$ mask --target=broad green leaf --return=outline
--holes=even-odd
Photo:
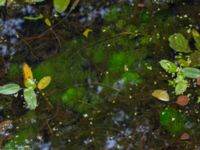
[[[190,55],[191,65],[191,66],[196,67],[200,67],[200,51],[196,51],[194,52]]]
[[[34,110],[37,106],[37,101],[36,94],[33,88],[26,88],[24,91],[24,98],[29,109]]]
[[[200,76],[200,69],[189,67],[185,67],[187,68],[183,68],[182,72],[185,77],[192,78],[199,78]]]
[[[49,76],[45,76],[47,77],[43,77],[39,82],[38,85],[38,89],[42,90],[43,89],[44,89],[49,85],[51,81],[51,77]]]
[[[165,71],[169,73],[173,73],[177,72],[177,67],[176,66],[173,62],[166,60],[162,60],[159,62],[161,66]]]
[[[6,1],[7,0],[0,0],[0,6],[4,6]]]
[[[195,46],[199,51],[200,49],[200,34],[198,33],[199,32],[194,29],[192,29],[192,34],[195,41]]]
[[[168,40],[169,40],[169,44],[171,48],[175,50],[177,52],[190,53],[191,51],[191,49],[190,49],[188,40],[180,33],[176,33],[172,35],[171,35]]]
[[[58,13],[61,13],[65,11],[70,3],[70,0],[53,0],[53,4],[55,9]]]
[[[152,94],[152,96],[157,98],[158,99],[162,101],[169,101],[170,98],[169,97],[168,93],[164,90],[157,89],[159,90],[154,90]]]
[[[180,82],[176,85],[175,90],[176,95],[178,95],[183,94],[186,90],[188,86],[188,85],[187,81],[182,81]]]
[[[29,16],[25,16],[24,19],[27,20],[34,20],[32,21],[38,20],[43,18],[43,15],[41,14],[35,17]]]
[[[12,84],[8,84],[1,86],[0,87],[0,94],[8,95],[17,93],[20,89],[21,90],[20,86],[18,84],[14,84],[10,83]]]

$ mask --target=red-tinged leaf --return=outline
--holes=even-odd
[[[182,96],[178,96],[176,103],[177,104],[181,106],[185,106],[188,105],[189,101],[189,98],[185,95],[180,95]]]
[[[200,85],[200,78],[197,78],[197,81],[196,83],[199,87]]]

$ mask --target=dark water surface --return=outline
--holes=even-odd
[[[182,107],[177,105],[173,87],[169,86],[167,81],[169,78],[159,65],[160,59],[174,60],[175,53],[169,46],[168,37],[175,33],[183,33],[187,39],[191,38],[190,29],[194,28],[199,32],[200,18],[200,4],[199,0],[149,1],[122,0],[114,1],[104,1],[84,0],[69,14],[69,8],[62,14],[55,13],[51,1],[34,4],[26,4],[22,2],[15,2],[8,6],[0,7],[0,78],[0,84],[17,83],[23,87],[22,64],[26,62],[32,69],[34,78],[38,80],[47,75],[52,77],[52,82],[43,94],[37,90],[38,107],[34,110],[29,110],[25,103],[22,90],[15,96],[0,95],[0,148],[8,150],[16,149],[23,150],[35,149],[48,150],[58,150],[63,149],[80,150],[109,150],[113,149],[128,150],[177,150],[181,149],[196,150],[200,149],[199,103],[194,100],[199,93],[199,88],[190,88],[188,92],[192,95],[188,106]],[[162,126],[160,122],[160,115],[167,107],[174,112],[172,116],[178,112],[186,118],[183,122],[183,128],[179,130],[182,125],[179,121]],[[150,94],[156,89],[165,89],[170,94],[170,102],[164,102],[156,99]],[[25,18],[29,16],[36,17],[40,14],[49,19],[52,25],[48,26],[43,19],[32,20]],[[191,138],[181,141],[180,136],[184,133],[188,133]],[[4,130],[1,123],[7,120],[8,125]],[[88,33],[88,37],[82,34],[87,30],[93,30]],[[195,42],[191,40],[189,45],[193,46]]]

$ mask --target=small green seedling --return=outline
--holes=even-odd
[[[195,52],[195,58],[197,57],[200,58],[200,54],[199,56],[196,55],[198,51],[199,54],[200,52],[200,37],[199,33],[195,30],[193,28],[192,33],[193,37],[195,41],[195,45],[197,50],[194,52],[193,53],[189,46],[188,41],[182,34],[178,33],[176,33],[170,36],[169,39],[169,44],[171,48],[175,50],[179,54],[175,57],[177,58],[176,64],[168,60],[166,60],[164,59],[159,62],[162,68],[168,73],[172,75],[173,79],[171,80],[169,80],[170,85],[174,86],[176,95],[179,95],[184,93],[190,85],[188,79],[195,79],[200,78],[200,69],[196,68],[200,65],[200,61],[198,64],[197,60],[193,57]],[[186,61],[183,57],[187,58],[187,60]],[[189,55],[184,55],[184,54],[188,54]]]
[[[23,66],[23,70],[24,84],[25,88],[21,88],[18,84],[16,84],[12,83],[1,86],[0,87],[0,94],[9,95],[17,94],[21,89],[23,89],[23,95],[26,102],[27,106],[30,110],[34,110],[37,106],[37,96],[35,91],[36,87],[39,91],[44,89],[49,85],[51,81],[51,77],[50,76],[46,76],[41,79],[37,84],[37,82],[33,77],[32,71],[28,64],[24,63]]]

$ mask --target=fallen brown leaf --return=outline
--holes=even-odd
[[[185,106],[188,105],[189,101],[189,100],[188,96],[184,95],[180,95],[182,96],[178,96],[176,103],[177,104],[181,106]]]
[[[189,140],[190,139],[190,135],[189,134],[185,132],[186,133],[183,133],[180,137],[181,140]]]

